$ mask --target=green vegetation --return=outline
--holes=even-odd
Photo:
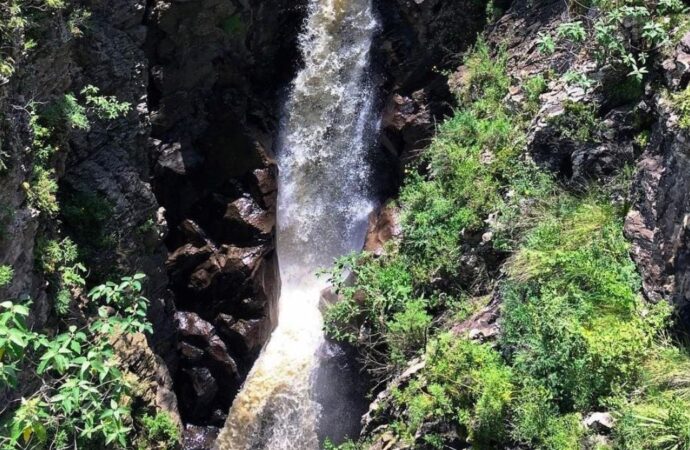
[[[443,423],[452,427],[476,449],[527,448],[538,450],[576,450],[589,448],[590,431],[583,424],[583,418],[592,411],[609,411],[617,421],[608,444],[597,449],[688,449],[690,398],[690,354],[664,337],[672,312],[667,304],[648,305],[640,295],[641,283],[622,231],[627,206],[613,199],[627,189],[629,169],[607,185],[570,191],[521,158],[525,131],[539,104],[539,96],[546,88],[546,76],[537,76],[524,83],[525,99],[522,112],[508,111],[503,101],[511,82],[505,72],[505,55],[499,48],[494,56],[481,41],[467,60],[467,82],[457,93],[461,107],[443,124],[425,157],[422,173],[411,173],[401,193],[403,238],[390,244],[381,258],[366,253],[342,258],[329,275],[342,299],[326,312],[326,332],[331,336],[357,345],[366,367],[378,382],[385,382],[408,366],[404,362],[421,355],[426,365],[394,390],[381,410],[394,417],[386,432],[415,447],[421,439],[434,448],[448,448]],[[485,284],[501,295],[501,334],[495,345],[476,342],[438,327],[451,314],[453,323],[465,319],[485,303]],[[489,234],[492,249],[512,254],[504,264],[500,282],[475,277],[470,285],[463,280],[461,261],[466,248],[476,244],[477,236]],[[596,141],[601,126],[598,110],[590,104],[568,102],[563,114],[553,119],[563,138],[584,142]],[[559,31],[563,39],[582,40],[582,35],[574,24]],[[361,448],[351,441],[339,449]]]
[[[104,120],[112,120],[125,115],[131,110],[131,104],[128,102],[120,102],[116,97],[100,95],[100,91],[97,87],[90,85],[81,90],[81,94],[85,96],[86,104],[97,117]]]
[[[226,18],[222,23],[221,27],[227,34],[234,37],[238,36],[242,36],[246,31],[247,26],[243,21],[242,17],[238,14]]]
[[[0,265],[0,288],[1,288],[7,285],[12,281],[13,275],[13,270],[10,266],[4,265]]]
[[[147,414],[140,419],[140,424],[142,431],[137,443],[138,450],[171,450],[176,448],[181,438],[181,434],[178,427],[168,413],[161,411],[152,416]]]
[[[579,142],[588,142],[596,140],[597,134],[602,130],[603,126],[598,116],[596,106],[580,102],[566,101],[563,106],[564,113],[551,119],[551,122],[556,128],[560,132],[561,136]]]
[[[687,87],[686,89],[672,96],[672,102],[680,117],[679,122],[680,127],[684,129],[690,129],[690,87]]]
[[[81,448],[127,447],[133,433],[131,400],[137,381],[135,375],[123,373],[117,366],[115,345],[126,334],[152,331],[146,319],[147,300],[140,295],[142,275],[123,278],[120,283],[107,283],[91,290],[89,294],[94,320],[79,326],[66,324],[53,334],[40,334],[28,329],[26,322],[29,312],[29,304],[20,304],[7,301],[0,304],[0,384],[3,388],[16,386],[18,372],[23,372],[22,383],[26,386],[36,386],[37,390],[32,395],[25,395],[19,406],[5,411],[0,420],[0,442],[4,448],[63,448],[74,443]],[[163,418],[143,419],[143,425],[152,427],[148,432],[169,440],[176,438]],[[28,376],[36,378],[29,381]]]
[[[402,390],[397,390],[393,392],[394,403],[406,411],[405,420],[393,425],[402,438],[410,440],[425,420],[433,420],[444,419],[451,422],[457,422],[476,448],[492,448],[504,441],[507,435],[506,420],[514,390],[511,371],[504,363],[500,354],[488,345],[477,344],[463,339],[458,339],[450,334],[443,334],[428,348],[424,377],[417,378]]]
[[[561,24],[553,35],[541,33],[538,45],[540,51],[547,56],[558,50],[573,51],[572,46],[583,44],[602,66],[607,64],[625,71],[627,75],[640,81],[646,76],[652,55],[667,47],[671,44],[670,34],[684,23],[687,8],[681,0],[629,0],[622,2],[613,2],[606,0],[591,0],[582,2],[570,1],[571,21]],[[592,8],[598,13],[591,13]]]

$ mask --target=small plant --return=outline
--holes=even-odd
[[[526,98],[526,111],[530,114],[534,114],[539,110],[540,96],[548,90],[548,84],[546,79],[542,74],[538,74],[527,79],[524,83],[523,87]]]
[[[26,184],[27,195],[30,205],[49,217],[55,217],[59,211],[59,207],[56,196],[58,188],[54,170],[48,170],[39,166],[34,169],[34,177],[31,183]]]
[[[557,30],[557,36],[561,39],[566,39],[575,43],[580,43],[584,42],[587,36],[587,33],[581,21],[575,21],[561,24]]]
[[[178,426],[167,412],[159,411],[153,416],[146,414],[140,419],[141,427],[141,436],[137,445],[139,450],[171,450],[176,449],[181,437],[181,434]]]
[[[586,91],[590,89],[595,85],[595,81],[590,78],[585,74],[575,71],[568,71],[562,77],[563,81],[570,85],[580,87]]]
[[[673,94],[672,99],[673,104],[679,116],[679,126],[684,129],[690,129],[690,86],[679,93]]]
[[[538,34],[537,45],[538,51],[543,55],[547,56],[551,55],[555,52],[556,48],[556,43],[552,36],[546,33],[541,32]]]
[[[21,364],[30,364],[41,390],[26,397],[18,408],[4,412],[0,442],[6,448],[56,448],[66,441],[83,448],[131,448],[128,443],[133,437],[131,403],[135,379],[126,375],[117,367],[114,344],[125,334],[151,330],[150,325],[146,320],[147,300],[140,296],[142,275],[124,278],[120,283],[112,283],[94,288],[89,296],[98,313],[92,322],[80,328],[72,325],[50,337],[27,330],[25,319],[28,315],[27,305],[18,305],[8,302],[0,303],[0,381],[10,385],[16,382],[16,375]],[[156,416],[145,421],[154,435],[168,443],[179,437],[165,418]]]
[[[553,117],[549,122],[556,127],[562,137],[579,142],[588,142],[595,141],[602,128],[602,124],[598,117],[597,109],[595,105],[588,104],[580,102],[566,101],[563,106],[564,112],[560,115]]]
[[[13,270],[10,266],[4,265],[0,265],[0,288],[1,288],[8,285],[12,280],[13,276],[14,275]]]
[[[131,110],[131,104],[127,102],[119,102],[115,96],[105,96],[100,94],[100,90],[96,87],[92,85],[88,85],[80,92],[86,97],[86,103],[95,113],[100,119],[109,120],[113,120],[125,115]]]

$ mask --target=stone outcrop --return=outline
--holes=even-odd
[[[272,154],[280,113],[280,90],[287,86],[297,68],[297,36],[307,2],[278,0],[250,4],[217,0],[190,2],[152,1],[146,19],[149,28],[147,55],[151,65],[148,101],[152,131],[149,145],[154,165],[154,191],[164,210],[171,231],[166,241],[170,253],[166,265],[178,312],[176,318],[180,364],[174,374],[184,420],[199,425],[222,425],[234,396],[277,322],[275,307],[280,285],[274,248],[277,167]],[[197,433],[205,428],[189,428],[186,433]]]
[[[390,1],[376,0],[381,31],[373,46],[373,59],[375,70],[379,75],[382,114],[380,143],[381,149],[378,164],[381,168],[377,183],[381,200],[394,196],[403,176],[403,167],[428,146],[436,126],[444,117],[452,112],[452,106],[455,102],[441,70],[455,68],[460,62],[463,54],[474,42],[478,33],[483,29],[486,22],[486,6],[480,3],[452,0],[400,0]]]
[[[655,98],[655,108],[658,118],[653,125],[649,143],[638,161],[636,178],[633,184],[632,207],[626,218],[625,227],[626,234],[633,242],[632,255],[643,276],[643,290],[648,299],[655,302],[663,300],[671,301],[681,310],[682,319],[678,325],[685,330],[690,327],[690,268],[688,262],[690,256],[688,230],[690,225],[690,159],[687,152],[690,134],[679,126],[677,115],[666,97],[659,95]],[[665,79],[670,90],[685,89],[690,78],[690,72],[687,62],[690,58],[690,33],[680,43],[673,58],[664,62],[663,66],[666,71]]]
[[[31,31],[36,48],[25,47],[21,28],[14,29],[12,54],[16,73],[0,84],[0,107],[5,118],[0,131],[2,163],[8,169],[0,172],[0,264],[14,268],[14,280],[0,295],[1,299],[32,299],[31,326],[38,331],[55,319],[52,300],[57,293],[36,264],[36,243],[48,239],[60,240],[68,236],[79,245],[81,262],[88,266],[90,284],[114,278],[114,274],[147,273],[144,294],[150,299],[149,316],[156,332],[147,340],[142,334],[119,354],[124,366],[138,375],[148,391],[141,399],[147,404],[169,410],[175,417],[177,408],[167,367],[174,364],[170,342],[173,335],[171,307],[167,292],[167,277],[163,269],[165,249],[161,242],[167,229],[148,181],[149,174],[147,148],[149,129],[146,101],[148,77],[147,63],[143,50],[146,28],[142,25],[147,2],[116,0],[106,3],[94,0],[79,3],[67,1],[61,11],[24,2],[21,8],[36,9],[31,15]],[[97,86],[100,93],[131,104],[133,108],[123,117],[106,121],[87,109],[89,129],[62,126],[49,137],[57,151],[42,164],[57,180],[60,211],[55,218],[46,211],[37,211],[27,199],[32,188],[37,149],[33,141],[30,112],[63,100],[66,94],[73,94],[80,104],[86,103],[80,90],[89,85]],[[79,6],[91,12],[87,38],[82,25],[67,21]]]

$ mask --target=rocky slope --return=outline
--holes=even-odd
[[[513,162],[530,161],[555,176],[561,190],[576,193],[587,192],[587,186],[607,185],[634,166],[634,176],[623,184],[608,201],[622,204],[626,211],[625,234],[632,244],[630,254],[642,278],[642,294],[650,304],[667,301],[674,305],[679,316],[675,323],[682,336],[688,331],[688,274],[686,233],[688,213],[687,184],[687,128],[682,125],[684,110],[679,107],[679,97],[688,84],[690,73],[689,36],[681,25],[666,50],[651,53],[650,72],[639,85],[618,67],[597,63],[590,38],[559,41],[551,50],[544,51],[545,36],[556,36],[577,18],[576,8],[559,1],[516,1],[482,34],[496,61],[504,59],[511,86],[502,101],[516,115],[529,114],[523,143],[516,134],[520,154]],[[473,441],[471,428],[460,415],[455,422],[440,418],[453,400],[436,404],[436,414],[422,416],[425,400],[433,404],[439,381],[426,368],[436,349],[432,353],[408,362],[380,393],[363,420],[364,429],[357,448],[386,449],[401,448],[438,448],[442,444],[460,448],[486,444]],[[506,261],[506,255],[490,249],[503,209],[490,213],[476,237],[463,236],[462,265],[453,280],[429,279],[423,287],[432,294],[441,282],[458,283],[476,299],[481,299],[482,308],[463,320],[451,318],[442,312],[433,323],[438,333],[448,329],[456,339],[490,343],[506,356],[516,349],[500,348],[506,285],[511,277],[529,279],[533,274],[512,274],[515,255]],[[621,431],[611,432],[615,422],[611,413],[592,412],[581,424],[591,436],[579,443],[521,442],[531,448],[619,448]],[[449,77],[451,89],[474,100],[470,77],[485,69],[488,86],[492,76],[488,68],[461,66]],[[527,218],[514,217],[507,226],[519,228],[529,219],[531,205],[526,201],[521,208]],[[499,157],[490,146],[481,156],[482,164],[490,165]],[[633,20],[621,26],[636,39]],[[418,403],[405,403],[409,393],[419,394]],[[585,75],[584,83],[567,78],[573,74]],[[595,8],[589,14],[593,22],[600,14]],[[511,190],[501,194],[509,199],[518,194]],[[403,436],[407,425],[417,434]],[[470,414],[470,425],[483,420]],[[541,84],[535,98],[534,87],[536,78]],[[405,245],[404,235],[393,238]],[[523,345],[540,345],[535,341]],[[408,223],[408,230],[417,231]]]

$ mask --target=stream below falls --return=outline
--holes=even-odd
[[[316,397],[316,374],[325,342],[320,304],[321,292],[327,285],[315,275],[319,269],[328,268],[338,256],[361,249],[366,231],[368,217],[373,208],[369,153],[375,141],[377,126],[374,110],[375,92],[369,76],[371,45],[378,26],[370,0],[310,0],[308,15],[300,39],[300,49],[305,63],[293,82],[285,108],[278,144],[279,182],[277,246],[283,291],[279,302],[279,323],[232,405],[227,421],[216,442],[216,450],[315,450],[319,448],[319,434],[339,435],[338,423],[347,421],[329,420],[325,430],[320,419],[340,406],[336,394],[320,404]],[[327,383],[339,383],[337,379],[328,378]]]

